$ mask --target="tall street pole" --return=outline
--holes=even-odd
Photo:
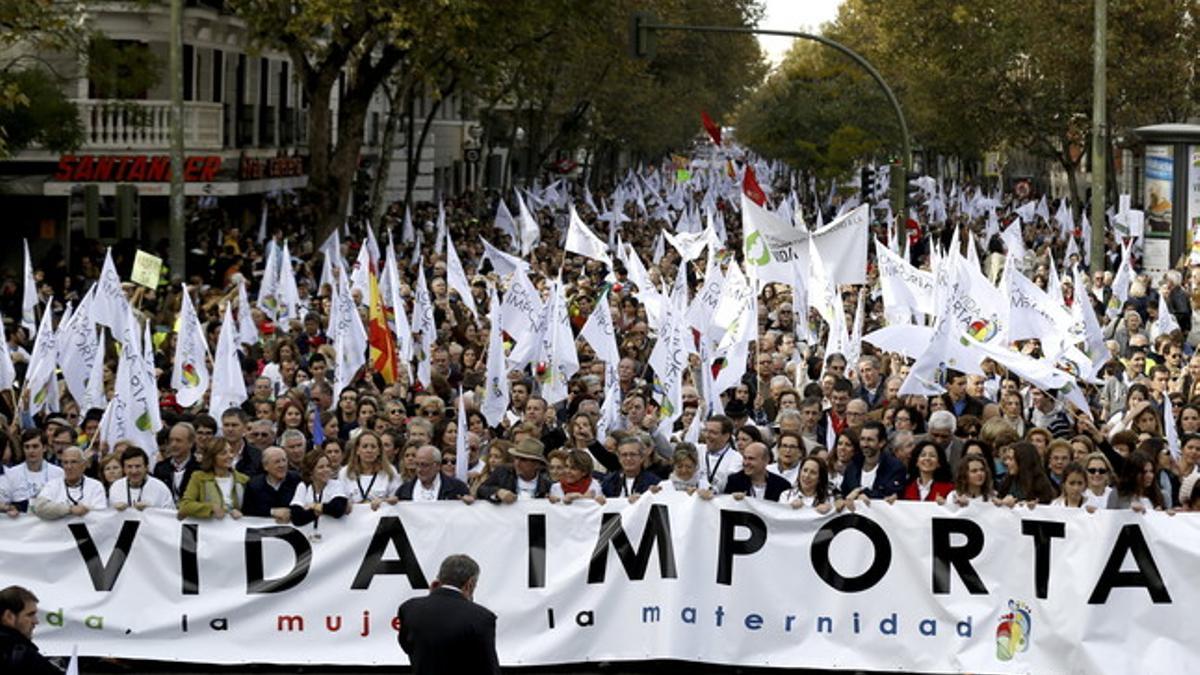
[[[174,279],[186,279],[185,265],[184,220],[184,114],[183,91],[183,49],[182,38],[183,0],[171,0],[170,13],[169,83],[171,94],[170,173],[169,267]]]
[[[1103,271],[1105,266],[1104,246],[1106,228],[1106,177],[1107,163],[1106,114],[1106,10],[1107,0],[1094,0],[1094,48],[1091,171],[1091,240],[1089,246],[1090,268],[1093,273]]]

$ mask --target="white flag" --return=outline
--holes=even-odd
[[[493,268],[498,275],[502,277],[507,276],[512,273],[517,269],[529,272],[529,263],[516,256],[507,253],[497,248],[485,239],[481,237],[480,239],[484,246],[484,251],[483,256],[491,261]]]
[[[248,299],[247,288],[247,282],[243,279],[238,286],[237,331],[239,344],[252,345],[258,343],[259,333],[253,318],[252,309]]]
[[[384,276],[390,278],[390,297],[386,297],[385,301],[393,308],[393,328],[397,341],[397,350],[400,356],[400,361],[411,376],[410,366],[413,354],[412,330],[408,317],[405,303],[400,293],[400,279],[394,243],[391,232],[389,230],[389,243],[385,261]]]
[[[57,339],[58,360],[63,377],[70,395],[76,402],[81,404],[86,396],[86,381],[96,355],[96,324],[92,314],[93,299],[97,285],[93,285],[85,295],[69,320],[60,321]]]
[[[95,409],[106,409],[108,405],[108,400],[104,377],[105,343],[104,331],[100,331],[96,336],[93,348],[95,353],[86,383],[86,387],[83,397],[80,401],[80,410],[84,412]]]
[[[37,288],[27,240],[23,240],[24,250],[24,275],[22,309],[21,326],[25,328],[27,333],[31,339],[34,337],[37,323],[36,314],[36,308],[38,301]]]
[[[367,333],[360,314],[355,304],[345,275],[340,275],[331,310],[331,320],[333,324],[329,333],[332,337],[335,354],[334,400],[338,401],[342,390],[352,383],[358,372],[367,361],[366,354],[368,348]]]
[[[458,293],[460,299],[474,317],[478,317],[477,311],[471,290],[470,284],[448,230],[444,234],[446,245],[447,286]]]
[[[56,374],[57,348],[57,337],[52,325],[52,312],[47,309],[43,314],[36,336],[26,375],[25,389],[29,395],[28,410],[31,416],[43,411],[56,412],[60,410]],[[47,308],[51,307],[53,303],[52,298],[47,304]]]
[[[467,418],[463,391],[460,385],[458,400],[456,427],[456,450],[455,477],[459,480],[464,482],[468,481],[469,460]]]
[[[1169,394],[1165,391],[1163,394],[1163,422],[1168,449],[1171,457],[1173,461],[1178,462],[1181,457],[1180,442]]]
[[[573,204],[569,207],[569,225],[566,239],[565,250],[586,257],[602,262],[608,267],[612,268],[612,262],[607,250],[606,244],[585,225],[580,218]]]
[[[302,318],[302,308],[289,249],[289,243],[285,239],[280,257],[277,305],[277,312],[275,320],[278,328],[284,332],[289,332],[289,323],[293,320],[298,320]]]
[[[519,190],[515,190],[519,211],[520,233],[520,253],[522,257],[527,257],[540,240],[540,229],[537,222],[534,218],[522,197]]]
[[[552,285],[550,298],[547,300],[548,320],[542,339],[542,357],[546,363],[541,378],[541,390],[542,396],[550,406],[567,399],[568,392],[567,385],[569,380],[579,369],[579,365],[561,280],[556,280]]]
[[[125,327],[125,321],[129,315],[127,311],[128,301],[125,296],[121,281],[115,269],[111,254],[111,249],[108,249],[97,286],[93,307],[93,313],[96,323],[107,326],[111,329],[114,336],[121,334]]]
[[[434,318],[434,308],[428,288],[424,271],[423,261],[418,266],[418,278],[414,293],[415,294],[412,321],[413,334],[421,336],[414,344],[415,349],[414,355],[418,362],[418,381],[427,389],[432,386],[431,359],[431,351],[437,336]]]
[[[185,284],[183,288],[182,301],[177,332],[173,369],[171,381],[179,405],[187,409],[201,400],[209,385],[210,377],[207,362],[208,351],[206,337]]]
[[[240,360],[237,353],[237,333],[230,305],[225,305],[222,323],[214,358],[209,409],[212,416],[219,420],[224,411],[230,408],[239,406],[248,398]]]
[[[1161,335],[1168,335],[1181,329],[1179,323],[1170,311],[1164,295],[1160,293],[1158,299],[1157,313],[1158,315],[1153,327],[1151,339],[1156,339]]]
[[[265,265],[256,302],[257,306],[273,320],[277,317],[279,276],[281,264],[281,255],[280,247],[276,246],[273,240],[268,243]]]
[[[15,368],[13,364],[10,351],[4,347],[3,353],[0,357],[0,390],[6,390],[11,389],[15,381]],[[0,320],[0,345],[7,346],[7,338],[3,326],[2,320]]]
[[[489,316],[491,317],[486,370],[485,394],[481,407],[481,411],[490,426],[497,426],[501,421],[508,407],[510,398],[500,317],[501,313],[499,301],[495,287],[489,287]]]
[[[514,219],[502,197],[498,202],[494,223],[494,227],[510,237],[511,241],[515,247],[519,240]]]
[[[580,332],[580,336],[590,345],[597,358],[606,363],[615,366],[620,359],[620,355],[616,341],[607,291],[596,302],[593,310]]]

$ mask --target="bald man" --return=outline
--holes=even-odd
[[[251,478],[247,484],[241,510],[245,516],[272,517],[280,524],[290,522],[290,505],[301,479],[298,473],[289,469],[289,459],[285,450],[277,446],[272,446],[265,449],[262,453],[263,472]]]
[[[63,480],[53,480],[46,483],[34,499],[32,509],[35,514],[44,519],[50,520],[57,519],[70,515],[82,516],[92,511],[105,510],[109,507],[104,486],[98,481],[84,475],[86,465],[81,448],[70,446],[61,451],[59,460],[63,473]]]
[[[416,455],[417,476],[402,484],[395,495],[402,501],[432,501],[460,499],[469,496],[469,488],[462,480],[441,473],[442,453],[433,445],[425,445],[418,448]],[[455,458],[448,456],[451,460]]]

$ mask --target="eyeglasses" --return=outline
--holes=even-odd
[[[1103,475],[1108,473],[1108,470],[1105,468],[1098,468],[1092,467],[1094,468],[1088,468],[1087,471],[1089,474],[1098,475]]]
[[[457,463],[456,462],[456,458],[446,458],[441,461],[442,466],[453,464]]]

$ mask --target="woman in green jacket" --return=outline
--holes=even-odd
[[[233,468],[234,453],[224,438],[213,438],[201,453],[201,469],[193,473],[178,504],[178,515],[180,519],[189,517],[222,519],[227,514],[236,519],[242,516],[240,509],[248,477]]]

